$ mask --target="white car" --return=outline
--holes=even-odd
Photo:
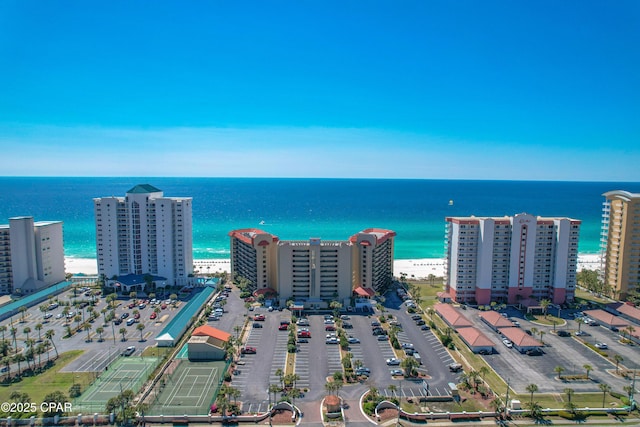
[[[390,359],[386,359],[386,364],[390,366],[396,366],[400,365],[401,361],[400,359],[396,358],[388,358]]]
[[[399,369],[394,369],[390,371],[390,372],[392,376],[402,376],[404,374],[403,370]]]
[[[508,348],[512,348],[513,347],[513,343],[509,340],[507,339],[503,339],[503,341],[502,341],[504,345]]]
[[[597,343],[596,342],[595,347],[602,350],[608,349],[608,345],[605,343]]]
[[[326,339],[326,344],[339,344],[339,339],[338,341],[337,337],[334,337]]]
[[[349,344],[356,344],[360,343],[360,340],[357,338],[353,337],[349,337],[347,340]]]

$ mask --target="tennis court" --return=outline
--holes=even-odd
[[[191,362],[187,360],[176,360],[177,364],[166,377],[151,406],[150,413],[167,415],[174,414],[204,415],[208,413],[219,383],[221,374],[225,366],[225,361],[213,362]]]
[[[131,390],[136,394],[157,365],[159,359],[155,357],[121,357],[110,365],[86,391],[75,401],[74,406],[93,409],[97,406],[103,409],[109,399],[119,394],[125,390]]]

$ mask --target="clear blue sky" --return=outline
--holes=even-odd
[[[0,9],[0,175],[127,176],[271,176],[640,181],[640,3],[636,1],[316,1],[101,1],[55,1],[3,0]],[[603,160],[615,157],[615,166]]]

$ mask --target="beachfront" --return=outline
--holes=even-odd
[[[399,277],[402,273],[406,274],[409,279],[425,279],[432,275],[439,277],[444,277],[444,268],[445,261],[441,258],[424,258],[426,259],[398,260],[394,260],[394,274]],[[67,257],[65,260],[66,272],[75,274],[82,273],[88,275],[93,275],[97,274],[97,264],[96,259],[78,258]],[[198,272],[202,274],[226,272],[230,272],[230,259],[202,259],[193,261]],[[582,254],[578,256],[578,271],[585,269],[595,270],[599,268],[600,264],[600,256],[597,254]]]

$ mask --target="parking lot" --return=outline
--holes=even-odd
[[[154,320],[150,319],[153,308],[148,304],[141,308],[137,305],[133,308],[129,309],[130,298],[116,300],[115,318],[123,320],[118,326],[111,322],[105,322],[105,316],[111,312],[111,308],[107,308],[106,298],[96,295],[94,305],[89,304],[92,297],[79,291],[75,295],[72,288],[50,300],[29,308],[24,313],[24,319],[21,313],[0,323],[7,328],[5,338],[13,344],[13,338],[10,334],[11,327],[15,328],[18,347],[24,347],[27,336],[24,329],[29,328],[28,337],[37,341],[46,341],[46,334],[49,330],[53,331],[53,341],[59,354],[71,350],[83,349],[84,353],[65,367],[63,371],[74,371],[101,372],[129,346],[136,345],[136,350],[133,355],[139,355],[145,347],[155,345],[154,338],[179,310],[182,303],[178,303],[177,309],[170,304],[160,311]],[[70,302],[69,311],[74,313],[67,318],[63,313],[64,308],[62,302]],[[140,318],[127,327],[126,320],[134,318],[134,309],[139,313]],[[43,313],[40,309],[41,305],[48,306],[57,304],[56,308],[48,309]],[[65,338],[68,326],[73,332],[71,337]],[[52,346],[49,351],[49,357],[55,357],[55,351]],[[90,308],[98,315],[91,321]],[[76,302],[87,302],[81,307],[72,305]],[[17,372],[17,366],[11,366],[11,372]],[[136,328],[140,324],[144,325],[142,332]],[[81,327],[85,323],[89,326],[88,330]],[[126,318],[122,319],[123,313],[129,313]],[[98,328],[103,330],[101,335]]]
[[[567,324],[557,326],[556,330],[564,330],[572,332],[571,336],[562,337],[553,332],[553,327],[533,323],[526,320],[519,311],[512,308],[505,310],[507,317],[518,321],[522,329],[529,330],[533,328],[545,332],[543,336],[543,352],[542,356],[529,356],[521,353],[514,348],[510,349],[503,345],[501,336],[480,320],[478,311],[470,307],[463,313],[480,330],[495,343],[496,353],[483,356],[493,369],[519,393],[526,393],[527,384],[536,384],[540,392],[559,393],[569,386],[577,392],[599,392],[599,383],[607,383],[615,389],[622,389],[628,382],[610,374],[616,368],[612,363],[599,355],[578,341],[573,334],[577,329],[577,322],[567,319]],[[581,375],[587,373],[583,365],[589,365],[593,368],[589,374],[590,380],[572,381],[559,381],[555,369],[558,365],[564,368],[563,375]],[[598,341],[606,339],[606,334],[614,334],[600,327],[582,326],[581,329],[593,335],[589,339]],[[637,351],[637,348],[624,348],[625,351]],[[540,339],[539,332],[534,338]]]

